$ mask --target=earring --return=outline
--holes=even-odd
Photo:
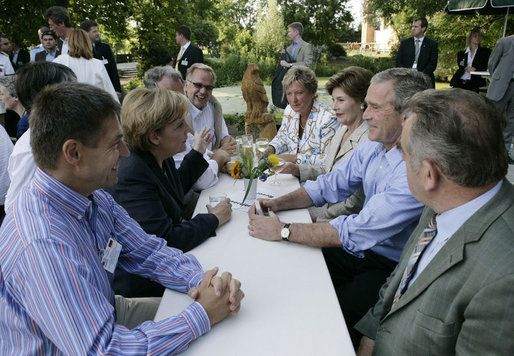
[[[365,110],[365,106],[363,105],[361,105],[360,108],[361,110]]]

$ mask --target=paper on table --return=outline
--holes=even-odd
[[[232,205],[232,209],[239,210],[244,212],[248,212],[250,207],[252,206],[255,200],[247,198],[243,204],[242,202],[244,197],[245,191],[241,190],[232,193],[228,195],[231,201]],[[282,193],[264,188],[258,187],[256,195],[257,198],[268,199],[273,199],[278,197],[284,195],[284,193]]]

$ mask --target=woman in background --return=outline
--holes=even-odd
[[[77,81],[90,84],[109,92],[118,103],[119,100],[108,74],[102,61],[93,58],[93,49],[91,41],[87,33],[81,29],[71,29],[68,34],[68,54],[62,54],[56,58],[53,62],[62,64],[72,69],[77,77]]]
[[[457,55],[458,69],[450,81],[450,85],[455,88],[460,88],[479,92],[479,88],[486,85],[485,79],[478,75],[471,75],[470,72],[477,71],[486,71],[491,50],[480,46],[481,40],[481,34],[479,29],[471,29],[466,36],[466,49],[462,51],[459,51]]]

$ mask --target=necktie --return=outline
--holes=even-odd
[[[420,259],[422,255],[426,248],[437,234],[437,227],[436,220],[437,214],[434,214],[428,225],[424,230],[417,243],[410,257],[401,280],[393,300],[393,306],[398,302],[400,298],[406,290],[408,285],[414,274],[417,268]]]
[[[420,41],[419,39],[415,39],[415,58],[414,63],[417,63],[419,55],[420,49]]]
[[[184,49],[182,48],[184,47],[181,47],[176,59],[175,70],[179,71],[178,70],[178,67],[179,61],[182,55]]]

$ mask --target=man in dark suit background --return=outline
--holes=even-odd
[[[431,78],[433,87],[435,88],[435,81],[434,72],[437,66],[438,56],[438,43],[424,36],[428,26],[428,21],[424,18],[417,18],[413,21],[412,28],[412,33],[413,37],[401,41],[396,58],[396,67],[412,68],[417,70],[426,74]]]
[[[30,62],[30,55],[28,51],[24,49],[19,47],[18,43],[19,43],[15,38],[11,43],[11,51],[9,55],[12,64],[15,71],[19,68],[26,64]]]
[[[193,45],[190,40],[191,36],[191,29],[187,26],[182,25],[176,28],[176,42],[180,47],[175,56],[173,62],[173,66],[175,70],[179,71],[185,80],[187,69],[196,63],[204,63],[203,54],[200,48]]]
[[[101,38],[100,34],[98,30],[98,25],[95,21],[89,20],[84,20],[79,27],[88,33],[93,45],[93,54],[94,58],[101,60],[104,64],[110,79],[119,99],[121,99],[122,95],[122,91],[116,63],[113,53],[109,45],[101,42]]]

